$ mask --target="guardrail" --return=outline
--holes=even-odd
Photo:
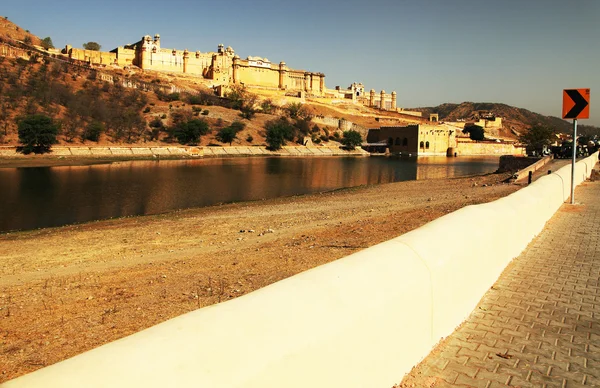
[[[406,234],[334,262],[310,270],[233,300],[189,313],[64,361],[8,382],[5,387],[192,387],[390,387],[423,358],[440,339],[450,334],[470,313],[509,262],[521,252],[570,195],[570,165],[508,196],[490,203],[465,207]],[[588,178],[598,159],[597,153],[577,163],[575,174],[576,185]]]

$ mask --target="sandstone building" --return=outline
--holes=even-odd
[[[165,71],[200,76],[214,81],[219,85],[239,84],[249,86],[304,92],[310,95],[325,96],[325,74],[291,69],[283,62],[276,64],[270,62],[267,58],[253,57],[241,59],[230,46],[226,48],[222,44],[218,46],[217,52],[206,52],[170,49],[161,47],[160,37],[157,33],[153,38],[147,34],[138,42],[116,48],[109,52],[101,52],[79,49],[68,46],[62,52],[73,59],[87,62],[94,65],[101,65],[136,66],[143,70]]]
[[[450,151],[452,155],[456,146],[456,131],[441,125],[421,124],[404,126],[383,126],[379,128],[369,130],[367,137],[367,143],[385,145],[391,153],[396,154],[400,153],[404,154],[423,155],[446,155]]]
[[[478,141],[471,140],[467,137],[460,137],[460,129],[449,124],[419,124],[404,126],[384,126],[369,130],[364,148],[371,152],[388,152],[395,154],[418,156],[426,156],[445,155],[449,156],[466,155],[524,155],[524,148],[516,145],[511,141],[490,140]]]

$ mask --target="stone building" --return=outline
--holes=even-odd
[[[442,125],[422,124],[404,126],[383,126],[379,128],[369,129],[367,137],[367,143],[375,145],[386,144],[389,152],[394,154],[403,153],[409,153],[415,155],[442,155],[453,154],[456,146],[456,134],[454,130]]]
[[[286,90],[299,91],[318,96],[323,96],[325,92],[325,75],[321,73],[310,72],[288,68],[285,62],[274,64],[265,58],[256,57],[240,58],[230,46],[226,48],[220,43],[216,52],[206,52],[170,49],[161,47],[160,34],[153,37],[146,35],[138,42],[116,48],[108,53],[77,49],[67,46],[62,53],[73,59],[84,61],[96,65],[136,66],[143,70],[161,71],[193,75],[216,81],[219,85],[227,85],[236,84]]]

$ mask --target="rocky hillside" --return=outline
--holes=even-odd
[[[572,129],[572,123],[557,117],[541,115],[523,108],[519,108],[500,103],[464,102],[460,104],[450,103],[445,103],[435,107],[428,107],[412,108],[411,110],[421,111],[426,115],[433,113],[438,113],[441,120],[449,121],[466,120],[476,120],[477,111],[488,111],[492,113],[497,117],[503,117],[505,127],[519,133],[535,125],[541,124],[555,129],[556,133],[561,132],[569,133]],[[579,128],[581,134],[600,134],[600,128],[583,125],[577,127]]]
[[[33,34],[28,31],[30,30],[25,30],[13,23],[5,16],[0,16],[0,38],[4,38],[10,40],[14,40],[31,43],[31,44],[40,46],[41,42],[41,39]]]

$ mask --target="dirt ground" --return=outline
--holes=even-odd
[[[22,375],[198,308],[234,298],[321,264],[341,258],[359,250],[397,236],[464,206],[494,200],[518,190],[520,186],[501,182],[509,175],[490,174],[485,176],[455,179],[413,181],[347,189],[334,192],[189,210],[154,216],[125,218],[64,227],[0,235],[0,382]],[[459,231],[455,231],[457,239],[468,239]]]

